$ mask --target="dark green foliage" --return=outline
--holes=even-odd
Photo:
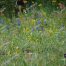
[[[12,17],[13,15],[14,17],[15,12],[15,8],[17,8],[16,4],[16,0],[0,0],[0,8],[6,8],[4,12],[5,16],[11,19]],[[65,6],[66,4],[66,0],[26,0],[28,1],[28,5],[29,5],[33,2],[31,1],[36,2],[39,4],[41,3],[45,9],[45,6],[48,11],[52,11],[56,9],[57,9],[58,3],[60,3],[60,2],[64,4]]]
[[[0,3],[0,8],[3,8],[1,9],[5,8],[4,15],[5,13],[5,16],[11,19],[13,15],[16,3],[16,0],[2,0],[0,1],[1,5]]]

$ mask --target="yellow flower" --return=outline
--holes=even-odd
[[[42,6],[42,4],[37,5],[40,6]]]
[[[34,3],[34,1],[31,2]]]
[[[42,31],[43,30],[38,31],[41,33]]]
[[[22,20],[23,18],[22,13],[19,17],[20,21],[24,21]]]
[[[19,52],[19,47],[17,45],[16,50],[16,54],[20,53]]]
[[[6,23],[9,24],[10,24],[10,19],[6,19]]]
[[[31,22],[32,25],[35,25],[35,21],[37,20],[32,19]]]
[[[54,32],[50,29],[49,32],[50,33]]]
[[[50,36],[53,34],[53,30],[50,28],[48,32],[49,32]]]
[[[24,0],[24,3],[27,3],[29,1]]]
[[[25,28],[23,28],[23,32],[25,32]]]
[[[25,32],[29,32],[31,30],[29,28],[25,28]]]
[[[9,50],[7,54],[10,55],[11,55],[11,52]]]
[[[55,3],[56,1],[57,0],[53,0],[51,1]]]
[[[0,45],[0,49],[1,48],[4,46]]]
[[[43,12],[43,15],[46,16],[46,12]]]

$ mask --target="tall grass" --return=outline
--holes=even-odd
[[[1,18],[0,21],[0,66],[64,66],[65,62],[64,54],[66,53],[66,43],[65,45],[66,41],[66,16],[65,18],[66,12],[61,13],[55,12],[57,13],[48,14],[44,11],[41,9],[38,11],[34,11],[30,14],[29,12],[27,15],[27,13],[23,15],[24,14],[19,15],[19,18],[14,18],[13,20],[13,24],[12,22],[11,24],[9,19],[6,20],[5,18]]]

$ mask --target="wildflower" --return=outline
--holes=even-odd
[[[37,5],[40,6],[42,6],[42,4]]]
[[[0,18],[0,24],[4,24],[4,20]]]
[[[2,45],[0,45],[0,50],[2,47]]]
[[[46,26],[47,24],[47,20],[45,18],[44,23]]]
[[[17,45],[16,50],[16,54],[20,53],[19,52],[19,47]]]
[[[40,31],[38,30],[41,29],[37,26],[36,25],[36,30]]]
[[[11,55],[11,52],[9,50],[7,54],[10,55]]]
[[[18,45],[16,48],[17,49],[19,49]]]
[[[17,25],[20,26],[21,24],[21,22],[19,18],[17,18]]]
[[[57,1],[55,0],[51,1],[54,3]]]
[[[42,25],[41,28],[42,32],[44,29]]]
[[[8,25],[7,24],[6,29],[9,30],[10,26]]]
[[[35,21],[36,20],[32,19],[31,24],[34,25],[35,25]]]
[[[31,2],[34,3],[34,1]]]
[[[25,32],[25,28],[23,28],[23,32]]]
[[[31,31],[32,31],[33,33],[34,29],[33,27]]]
[[[42,21],[38,20],[37,24],[41,24],[41,22]]]
[[[53,31],[50,27],[49,31],[50,37],[53,33]]]
[[[50,33],[54,32],[50,29],[49,32]]]
[[[26,27],[25,32],[29,32],[30,31],[28,27],[27,29]]]

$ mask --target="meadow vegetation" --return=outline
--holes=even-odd
[[[20,13],[18,18],[14,17],[13,16],[12,23],[9,18],[7,18],[4,16],[0,16],[0,66],[64,66],[66,63],[66,59],[65,61],[64,55],[66,52],[66,10],[62,11],[62,12],[58,10],[59,11],[54,11],[49,14],[50,12],[49,13],[39,5],[40,7],[40,9],[34,9],[29,12],[24,14]]]

